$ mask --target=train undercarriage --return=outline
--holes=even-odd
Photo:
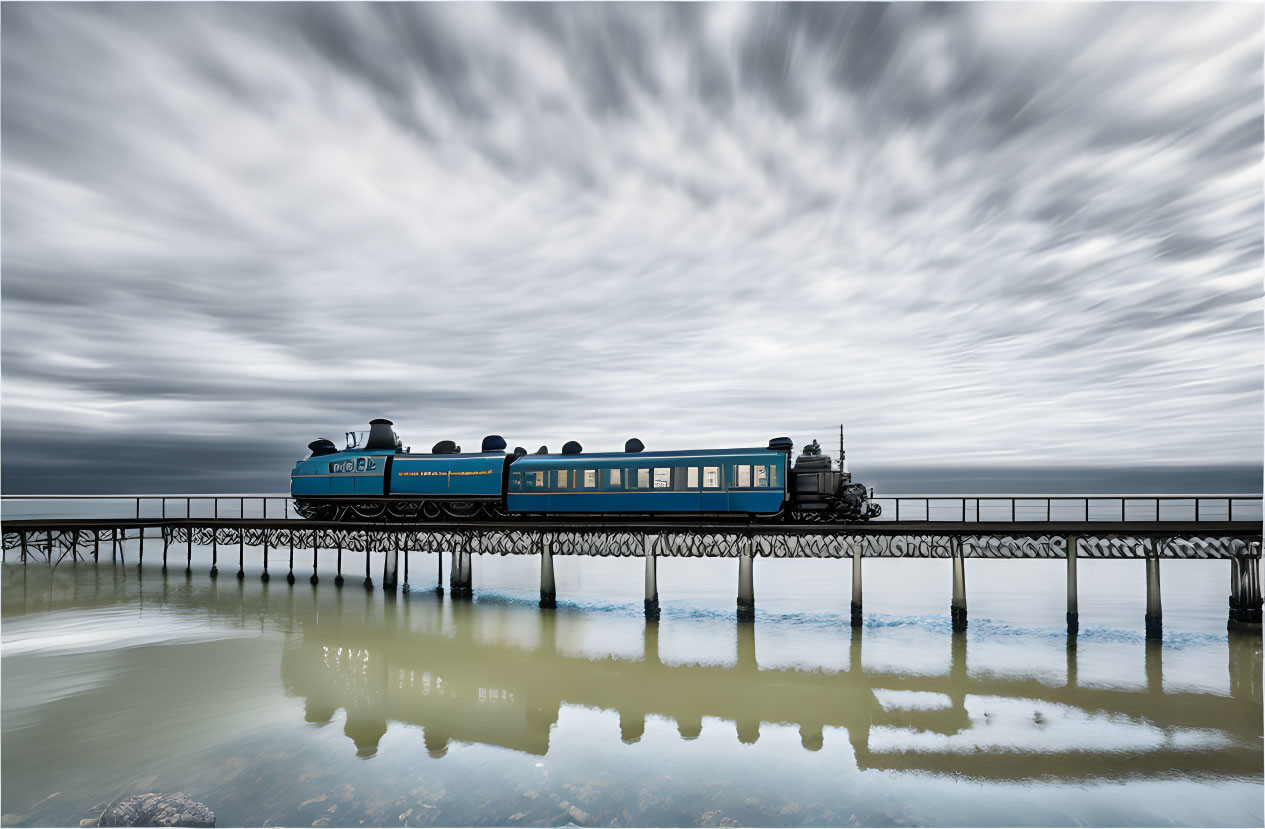
[[[403,500],[387,498],[322,500],[302,499],[294,501],[295,511],[304,519],[329,521],[361,521],[414,523],[468,521],[502,521],[550,518],[583,521],[651,518],[677,522],[682,521],[781,523],[831,523],[866,520],[878,514],[877,504],[842,497],[805,506],[789,502],[782,511],[773,514],[719,513],[511,513],[498,501]]]
[[[380,498],[330,500],[300,499],[295,501],[295,511],[304,519],[335,521],[387,521],[410,522],[469,520],[504,520],[511,516],[499,501],[415,500]]]

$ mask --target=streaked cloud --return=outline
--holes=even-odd
[[[27,4],[3,6],[3,486],[20,489],[60,447],[75,447],[65,476],[114,474],[144,489],[186,454],[198,456],[187,482],[283,476],[306,443],[388,415],[415,449],[449,437],[470,448],[492,431],[529,448],[578,438],[589,449],[618,448],[633,433],[652,446],[755,445],[778,433],[833,442],[832,424],[847,423],[851,456],[873,466],[980,464],[1005,466],[1260,463],[1262,455],[1262,8],[1227,4],[684,4]]]

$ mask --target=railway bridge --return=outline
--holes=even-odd
[[[143,565],[147,543],[151,557],[160,554],[164,571],[172,554],[184,553],[186,574],[193,575],[193,545],[210,547],[210,577],[218,577],[221,562],[236,558],[238,578],[246,578],[247,548],[261,551],[260,579],[269,580],[269,551],[288,550],[287,582],[293,583],[310,553],[312,585],[317,583],[320,555],[335,556],[336,586],[345,584],[344,563],[364,557],[364,587],[373,589],[373,555],[381,554],[380,585],[385,591],[411,591],[410,553],[449,553],[449,591],[453,599],[471,596],[475,555],[532,555],[540,557],[540,607],[555,607],[554,555],[637,556],[645,559],[645,612],[648,619],[659,618],[656,560],[667,555],[737,558],[737,619],[755,618],[754,558],[837,558],[851,560],[851,625],[862,625],[864,559],[876,557],[952,558],[951,614],[955,631],[967,628],[966,560],[976,558],[1065,558],[1068,634],[1078,630],[1077,563],[1080,558],[1144,559],[1146,563],[1146,631],[1148,638],[1161,638],[1160,563],[1163,559],[1221,559],[1230,562],[1228,627],[1260,631],[1262,603],[1259,574],[1262,534],[1262,495],[1254,494],[921,495],[878,498],[885,518],[868,522],[792,524],[604,516],[560,519],[524,518],[498,522],[331,522],[298,519],[288,495],[4,496],[4,555],[56,565],[65,559],[101,561],[103,546],[112,563]],[[443,590],[442,554],[434,589]]]

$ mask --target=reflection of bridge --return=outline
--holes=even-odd
[[[658,623],[645,625],[643,659],[591,659],[561,654],[555,644],[560,631],[556,615],[539,614],[535,647],[514,647],[474,629],[495,609],[457,605],[449,617],[439,601],[386,602],[384,619],[356,620],[331,607],[295,620],[282,661],[282,679],[289,693],[306,698],[308,721],[328,722],[339,707],[347,711],[345,730],[362,756],[374,754],[391,721],[422,726],[426,748],[437,757],[446,752],[450,740],[489,744],[541,755],[549,750],[550,729],[565,704],[616,710],[624,741],[640,740],[647,716],[670,717],[685,740],[699,736],[704,716],[734,722],[741,743],[758,741],[762,722],[797,725],[804,748],[821,749],[828,726],[846,728],[859,767],[952,774],[999,780],[1112,778],[1136,774],[1193,773],[1238,776],[1262,773],[1261,651],[1258,636],[1230,635],[1231,697],[1195,692],[1163,693],[1160,645],[1147,644],[1147,687],[1136,690],[1079,686],[1076,679],[1076,640],[1068,647],[1067,684],[1051,685],[1033,678],[968,675],[966,636],[953,634],[950,672],[931,677],[865,668],[862,663],[863,631],[851,631],[850,670],[834,673],[757,668],[753,626],[738,623],[738,659],[734,666],[665,665],[658,659]],[[871,749],[871,733],[959,736],[974,726],[966,706],[967,696],[1010,699],[1074,709],[1074,713],[1153,731],[1141,744],[1092,749],[990,748],[986,751]],[[914,710],[885,707],[879,700],[888,691],[930,692],[941,705]]]

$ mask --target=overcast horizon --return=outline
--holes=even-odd
[[[1058,492],[1066,470],[1104,469],[1100,482],[1169,484],[1150,470],[1180,467],[1209,486],[1260,479],[1263,448],[1263,7],[1244,4],[645,5],[639,4],[4,4],[0,9],[0,369],[4,492],[280,489],[307,445],[388,417],[415,452],[448,438],[472,450],[491,432],[530,450],[578,439],[589,450],[619,450],[631,435],[658,449],[762,444],[780,434],[835,450],[842,421],[854,472],[899,487],[945,482],[1043,481]]]

